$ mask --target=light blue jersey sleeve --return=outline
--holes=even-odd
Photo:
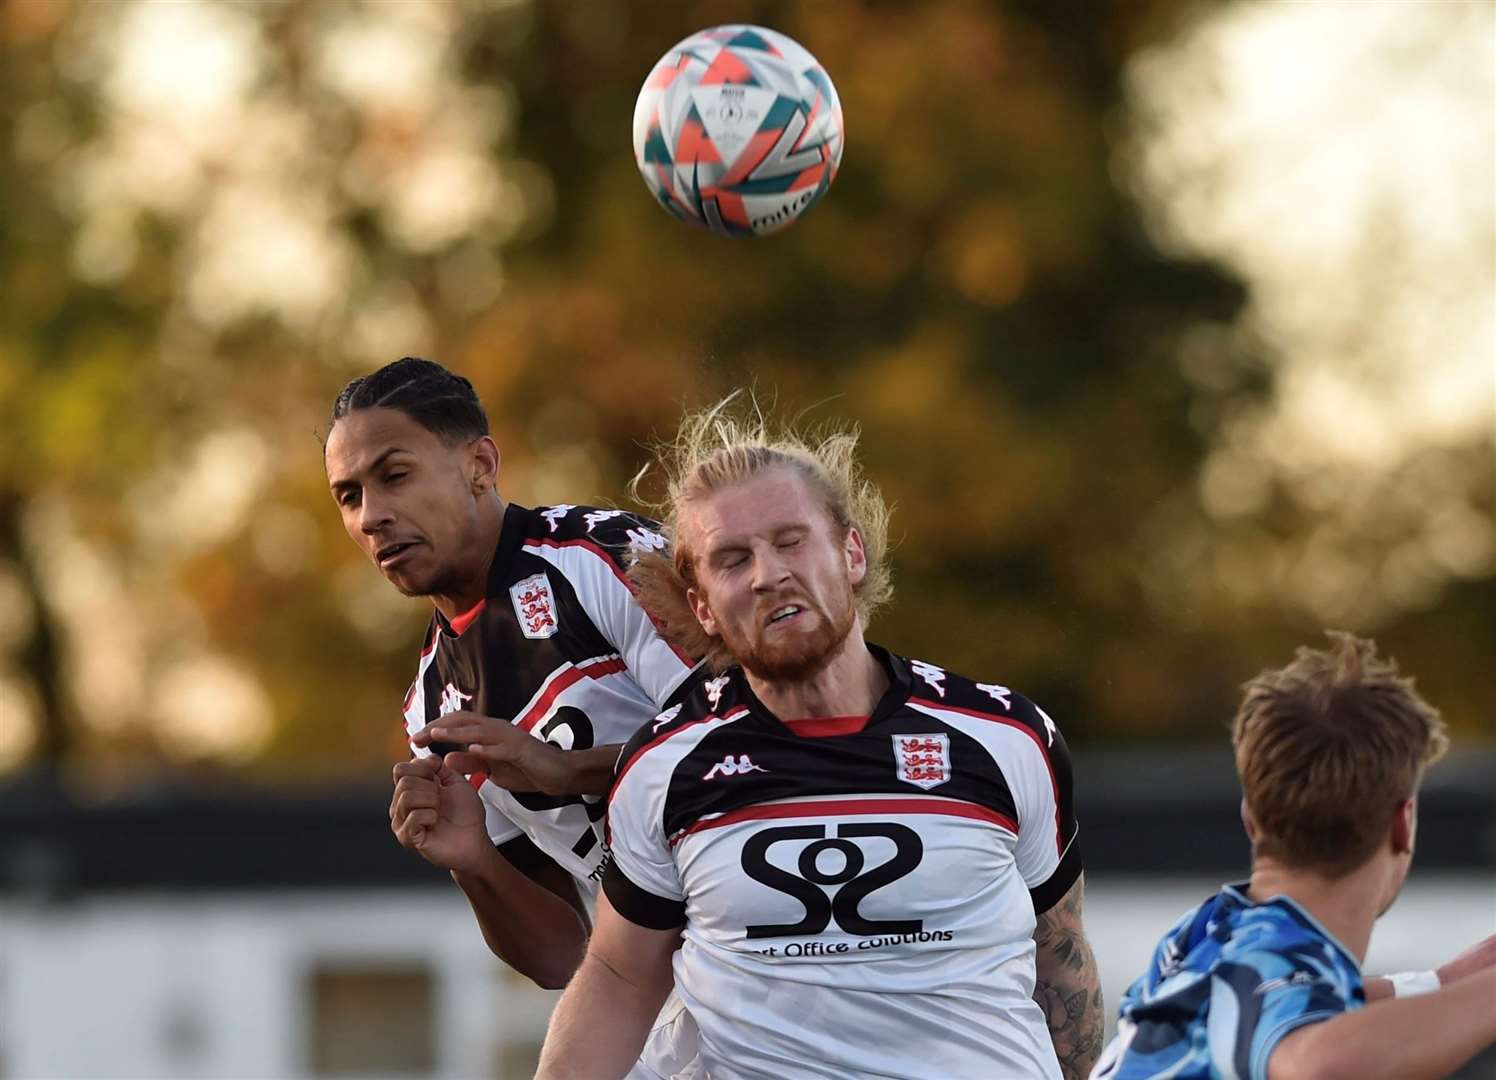
[[[1236,1076],[1244,1080],[1267,1080],[1268,1060],[1280,1041],[1289,1033],[1308,1024],[1324,1021],[1357,1007],[1364,1001],[1360,975],[1326,943],[1305,941],[1291,946],[1245,953],[1237,962],[1243,974],[1250,973],[1250,981],[1233,979],[1237,1019],[1234,1025],[1225,1023],[1231,1011],[1227,1006],[1218,1012],[1213,999],[1208,1035],[1213,1064],[1223,1076]],[[1229,1060],[1231,1071],[1223,1067]]]

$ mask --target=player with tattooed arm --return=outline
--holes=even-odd
[[[553,1015],[538,1076],[595,1080],[623,1075],[673,983],[700,1030],[701,1062],[713,1080],[871,1077],[1042,1080],[1085,1076],[1101,1047],[1102,1011],[1096,967],[1081,924],[1082,869],[1074,816],[1070,759],[1058,728],[1040,708],[1000,683],[977,681],[867,643],[862,627],[891,591],[883,558],[887,515],[877,490],[859,476],[852,434],[810,443],[733,414],[731,400],[687,419],[664,463],[670,486],[665,515],[672,553],[642,553],[629,573],[666,636],[688,655],[706,655],[715,673],[633,738],[621,757],[609,799],[610,863],[587,955]]]

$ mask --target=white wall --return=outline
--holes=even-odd
[[[0,899],[0,1078],[288,1078],[308,1076],[305,975],[321,959],[381,963],[428,959],[436,975],[437,1068],[430,1076],[448,1078],[528,1076],[524,1047],[538,1042],[555,997],[502,970],[481,942],[466,904],[456,891],[419,889],[198,896],[151,895],[81,900],[46,909]],[[1496,928],[1496,876],[1441,877],[1414,873],[1414,880],[1375,934],[1366,970],[1376,972],[1433,966]],[[1142,971],[1157,939],[1180,913],[1219,887],[1215,879],[1123,878],[1097,874],[1089,878],[1085,920],[1098,957],[1110,1012],[1129,981]],[[510,1076],[500,1074],[506,1044],[521,1047]]]
[[[455,889],[196,896],[164,895],[89,899],[46,910],[0,902],[0,1076],[33,1078],[291,1078],[308,1074],[305,977],[319,960],[350,959],[363,964],[427,959],[436,974],[437,1068],[432,1077],[495,1077],[506,1041],[538,1041],[554,997],[502,971],[477,933],[467,906]]]

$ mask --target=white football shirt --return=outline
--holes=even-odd
[[[1060,1072],[1045,1019],[1033,999],[1035,913],[1055,904],[1081,874],[1068,754],[1053,721],[1023,696],[875,649],[893,684],[871,716],[783,722],[762,706],[738,670],[696,685],[683,704],[637,734],[623,755],[608,807],[611,861],[602,886],[623,917],[657,929],[685,927],[674,965],[678,993],[700,1028],[702,1059],[715,1080],[871,1077],[1058,1079]]]

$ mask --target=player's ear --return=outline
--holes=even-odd
[[[855,527],[849,527],[843,546],[849,581],[854,586],[858,584],[865,578],[867,571],[867,559],[864,545],[859,532]]]
[[[1390,831],[1390,838],[1393,853],[1397,855],[1412,855],[1416,831],[1416,798],[1409,798],[1399,804],[1393,815]]]
[[[480,495],[496,485],[500,464],[500,453],[496,444],[490,436],[484,435],[474,440],[470,445],[470,485],[475,495]]]
[[[1242,798],[1239,809],[1240,817],[1249,842],[1255,847],[1256,837],[1256,827],[1251,815],[1246,799]]]
[[[706,597],[695,587],[688,587],[686,594],[687,600],[698,622],[706,633],[712,637],[717,637],[719,633],[716,621]]]

